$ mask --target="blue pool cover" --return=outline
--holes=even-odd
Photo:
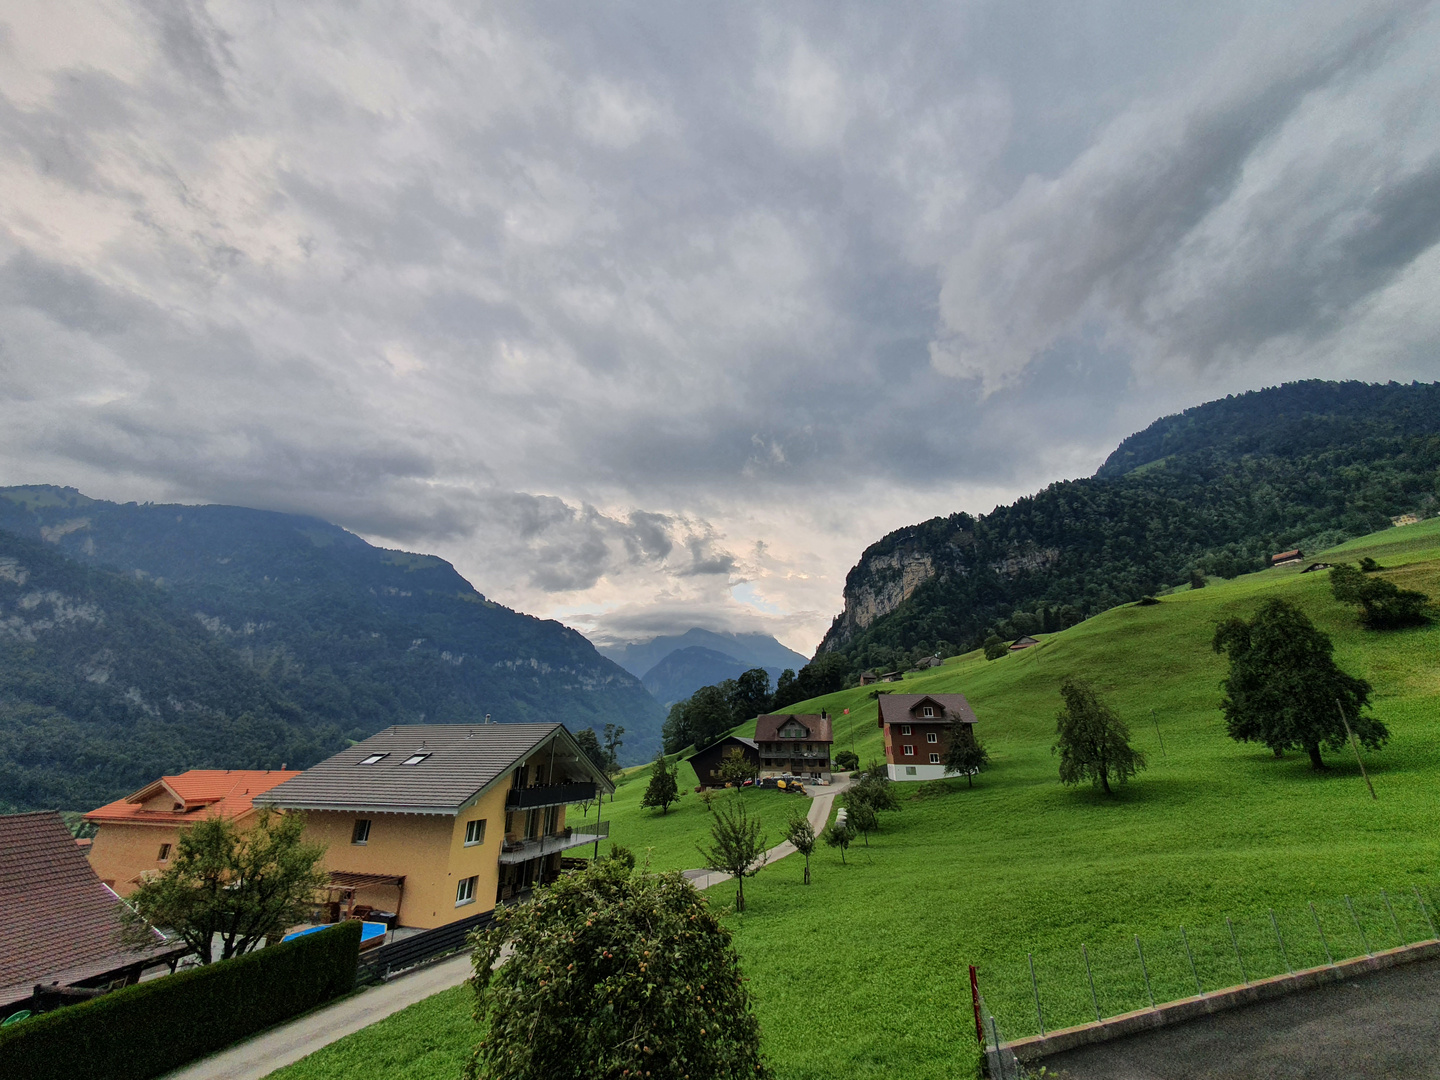
[[[385,923],[364,921],[362,925],[362,944],[370,942],[385,935],[387,931],[387,927]],[[293,932],[284,936],[281,941],[288,941],[320,931],[329,927],[321,925]]]

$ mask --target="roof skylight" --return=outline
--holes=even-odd
[[[388,752],[372,753],[357,763],[363,765],[372,765],[377,763],[389,756]]]
[[[402,762],[403,765],[416,765],[422,762],[432,755],[430,751],[416,752]]]

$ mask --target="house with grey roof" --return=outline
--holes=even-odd
[[[973,729],[977,719],[967,699],[961,694],[889,694],[878,697],[878,724],[882,729],[888,776],[894,781],[911,781],[940,779],[948,775],[944,763],[952,742],[957,739],[974,739]]]
[[[561,723],[401,725],[390,727],[258,796],[254,804],[305,814],[307,838],[326,845],[325,864],[332,880],[331,918],[357,914],[404,926],[431,928],[475,915],[559,874],[562,852],[589,846],[596,854],[610,823],[600,820],[600,795],[615,789]],[[595,818],[576,827],[565,820],[568,804],[593,803]]]

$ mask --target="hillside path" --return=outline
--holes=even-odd
[[[406,1007],[464,982],[471,974],[470,953],[466,952],[372,988],[319,1009],[169,1074],[163,1080],[259,1080],[274,1071],[292,1063],[341,1038],[377,1022]]]
[[[814,796],[807,817],[818,838],[827,823],[835,798],[850,786],[847,778],[836,782],[821,794]],[[683,875],[698,890],[703,890],[730,880],[733,876],[724,872],[701,868],[684,871]],[[767,850],[764,861],[767,865],[794,853],[796,849],[791,843],[785,841]]]

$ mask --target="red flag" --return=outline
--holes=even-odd
[[[844,715],[848,715],[850,711],[847,707],[845,710],[844,708]]]

